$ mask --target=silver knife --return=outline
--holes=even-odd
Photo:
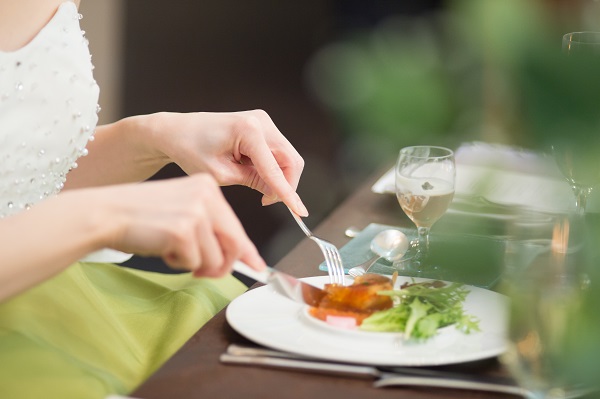
[[[268,267],[262,271],[257,271],[240,261],[236,261],[233,266],[233,270],[262,283],[267,284],[274,288],[280,294],[295,301],[313,306],[317,306],[321,300],[326,294],[324,290],[302,281],[290,275],[270,267]]]
[[[244,347],[232,344],[228,347],[227,352],[221,355],[220,359],[223,363],[277,368],[357,378],[374,379],[373,387],[382,388],[392,386],[418,386],[472,390],[505,393],[519,396],[528,397],[529,392],[504,379],[484,376],[474,376],[424,369],[396,368],[391,371],[384,371],[372,366],[338,363],[316,360],[293,354],[260,348]]]

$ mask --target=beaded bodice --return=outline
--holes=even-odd
[[[86,144],[92,139],[97,120],[99,88],[92,75],[93,68],[86,38],[79,24],[80,15],[74,3],[67,1],[60,6],[54,16],[32,41],[25,46],[13,52],[0,52],[0,217],[13,214],[59,192],[62,188],[69,170],[76,167],[77,158],[87,153]]]

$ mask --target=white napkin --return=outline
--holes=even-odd
[[[122,252],[115,250],[106,248],[89,254],[80,260],[81,262],[100,263],[116,263],[114,264],[122,263],[130,259],[133,255]]]

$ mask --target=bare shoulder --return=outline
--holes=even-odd
[[[0,0],[0,51],[14,51],[24,46],[31,41],[53,16],[58,8],[66,0]],[[78,4],[79,0],[74,2]]]

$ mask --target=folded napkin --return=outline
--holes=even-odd
[[[437,278],[449,281],[454,281],[486,288],[490,288],[496,285],[502,274],[505,249],[505,241],[494,237],[458,233],[454,234],[446,233],[431,233],[430,238],[430,261],[435,270],[423,271],[417,277]],[[416,229],[371,223],[339,250],[346,272],[351,268],[370,259],[375,255],[370,249],[370,242],[378,233],[386,229],[396,229],[405,233],[410,241],[417,238]],[[397,270],[399,274],[404,276],[408,275],[417,276],[416,272],[411,274],[404,270],[397,269],[387,260],[381,259],[368,272],[373,273],[390,275]],[[328,271],[324,262],[319,265],[319,270]]]

